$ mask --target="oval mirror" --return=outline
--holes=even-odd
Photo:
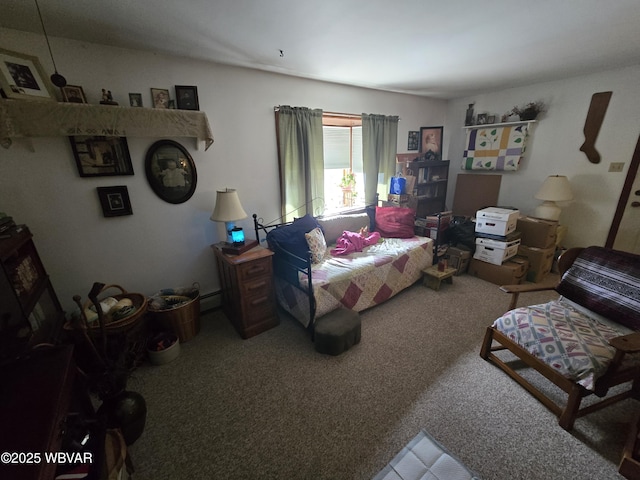
[[[186,202],[195,192],[197,180],[197,175],[194,161],[190,155],[183,146],[173,140],[161,140],[154,143],[147,152],[145,162],[145,169],[148,182],[155,193],[164,201],[175,204]]]

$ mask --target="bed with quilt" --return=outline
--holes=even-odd
[[[265,231],[267,244],[274,252],[274,269],[276,296],[280,306],[312,331],[316,319],[338,308],[345,308],[359,312],[388,300],[420,279],[423,270],[432,264],[433,252],[433,242],[430,238],[414,236],[414,221],[415,213],[412,209],[397,207],[371,207],[368,212],[322,217],[304,216],[289,223],[263,226],[254,214],[256,237],[260,242],[260,231]]]

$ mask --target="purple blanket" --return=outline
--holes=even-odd
[[[379,232],[373,232],[365,236],[359,233],[347,231],[344,231],[340,237],[336,241],[336,247],[329,252],[333,255],[346,255],[355,252],[360,252],[367,246],[376,244],[381,238]]]

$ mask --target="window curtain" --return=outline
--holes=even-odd
[[[281,202],[281,212],[283,221],[290,221],[297,217],[301,217],[308,213],[315,215],[322,211],[324,207],[324,174],[322,110],[303,107],[280,106],[276,112],[276,129],[278,148]]]
[[[364,175],[365,203],[369,205],[376,203],[376,194],[380,194],[382,199],[387,192],[391,177],[395,174],[396,162],[398,116],[391,116],[362,114],[363,169]]]

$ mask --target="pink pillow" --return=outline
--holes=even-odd
[[[382,237],[389,238],[409,238],[414,236],[414,229],[415,211],[409,208],[395,207],[376,207],[375,220],[375,231],[379,232]]]

